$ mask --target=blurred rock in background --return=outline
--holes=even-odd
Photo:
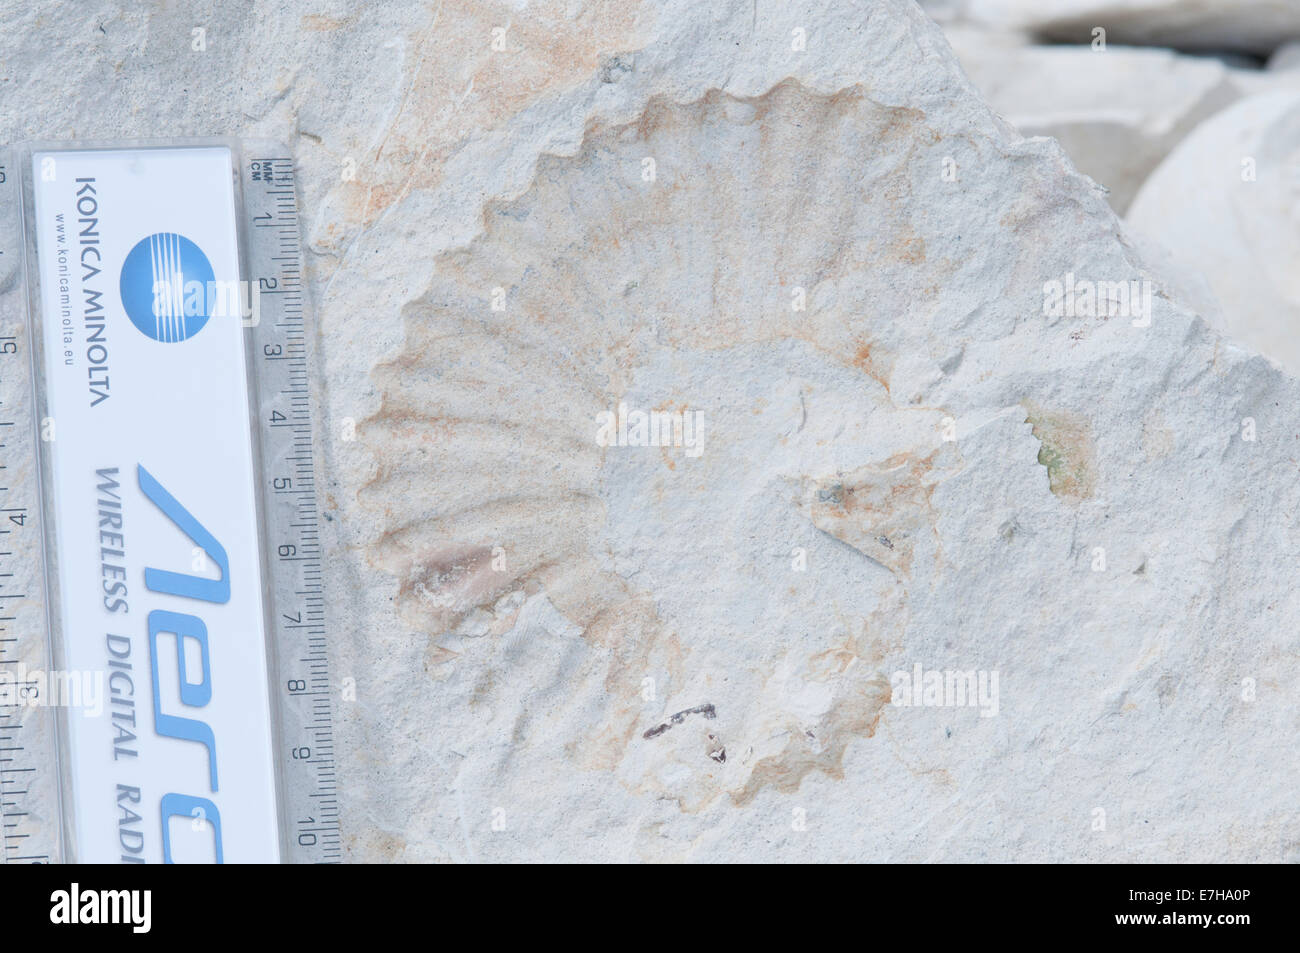
[[[1022,29],[1054,42],[1089,43],[1097,26],[1105,29],[1108,42],[1212,52],[1229,51],[1265,57],[1284,41],[1300,39],[1300,6],[1289,0],[968,0],[964,3],[951,2],[944,5],[988,25]]]
[[[1298,222],[1300,215],[1300,3],[1278,0],[922,0],[922,6],[943,28],[969,78],[993,107],[1024,135],[1056,138],[1080,170],[1106,189],[1109,202],[1137,234],[1131,237],[1181,300],[1230,337],[1294,371],[1300,370],[1300,290]]]
[[[1146,181],[1126,217],[1132,228],[1162,245],[1181,266],[1201,274],[1214,293],[1222,313],[1223,330],[1251,348],[1277,361],[1293,373],[1300,371],[1300,266],[1300,92],[1276,92],[1247,98],[1209,120],[1184,141]]]

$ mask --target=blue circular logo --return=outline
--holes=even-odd
[[[210,317],[214,272],[205,254],[189,239],[176,233],[156,233],[138,242],[128,254],[123,264],[120,281],[121,299],[128,317],[141,332],[154,340],[166,343],[184,341],[202,329]]]

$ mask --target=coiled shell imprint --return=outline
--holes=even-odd
[[[936,528],[943,485],[963,468],[955,443],[943,441],[945,410],[927,403],[924,384],[891,395],[898,353],[951,350],[935,323],[939,288],[966,266],[946,219],[998,215],[977,193],[930,203],[912,179],[939,169],[938,137],[918,110],[877,105],[859,88],[821,95],[789,80],[754,100],[714,92],[686,105],[655,98],[631,125],[590,127],[576,156],[542,158],[532,186],[516,200],[488,205],[481,234],[470,246],[441,257],[428,295],[408,308],[404,352],[375,371],[383,408],[361,430],[380,465],[364,496],[384,522],[371,558],[398,578],[405,620],[431,635],[430,671],[490,708],[495,686],[526,662],[522,643],[558,639],[555,658],[526,674],[537,685],[519,711],[493,713],[504,746],[549,723],[579,768],[615,771],[630,786],[664,792],[692,811],[726,793],[743,804],[766,785],[792,791],[811,770],[837,775],[848,742],[872,735],[890,692],[885,663],[907,625],[909,589],[928,580],[943,557]],[[600,428],[620,408],[697,416],[696,446],[609,446]],[[1013,271],[1015,258],[986,250],[981,267]],[[903,366],[905,382],[926,379]]]

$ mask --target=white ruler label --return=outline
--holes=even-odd
[[[67,699],[65,764],[69,859],[85,862],[278,861],[280,831],[257,496],[259,476],[251,430],[245,329],[251,296],[241,274],[232,151],[222,147],[33,152],[31,160],[39,282],[47,487],[56,659],[66,689],[83,697]]]

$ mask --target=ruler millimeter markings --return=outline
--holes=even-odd
[[[330,678],[319,510],[316,492],[316,460],[310,387],[313,352],[305,321],[300,235],[293,160],[286,152],[262,145],[244,154],[243,189],[250,262],[256,264],[261,314],[252,336],[261,435],[263,504],[268,530],[266,557],[271,562],[273,630],[280,708],[286,854],[296,860],[328,863],[342,860],[332,711],[335,698]]]
[[[21,171],[12,152],[0,149],[0,468],[0,612],[0,739],[0,820],[3,824],[3,859],[8,863],[45,863],[61,859],[60,838],[61,813],[54,710],[41,704],[41,686],[34,675],[52,667],[47,635],[40,500],[36,462],[36,417],[32,410],[32,375],[29,330],[26,320],[25,247],[22,225]]]

